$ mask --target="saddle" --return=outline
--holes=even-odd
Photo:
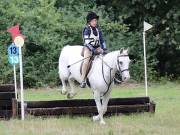
[[[90,59],[87,71],[86,76],[86,78],[88,74],[92,67],[93,61],[95,57],[96,56],[98,55],[92,55],[92,57]],[[81,52],[81,56],[84,57],[84,48],[86,47],[83,47]],[[80,67],[80,72],[82,75],[82,70],[83,60]],[[102,55],[108,54],[106,53]]]

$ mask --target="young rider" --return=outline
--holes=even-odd
[[[84,48],[84,52],[83,54],[85,59],[83,63],[82,70],[81,82],[80,86],[81,88],[85,88],[86,86],[86,73],[88,68],[90,57],[93,55],[102,54],[107,52],[105,41],[104,41],[102,33],[99,27],[98,26],[98,21],[99,17],[96,13],[92,12],[89,12],[86,18],[87,20],[87,24],[83,30],[83,34]]]

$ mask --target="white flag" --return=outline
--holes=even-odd
[[[152,28],[153,26],[150,24],[144,21],[144,32]]]

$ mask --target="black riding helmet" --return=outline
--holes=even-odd
[[[95,19],[97,19],[98,21],[99,17],[96,13],[91,11],[91,12],[88,13],[86,19],[87,19],[87,23],[88,23],[92,20]]]

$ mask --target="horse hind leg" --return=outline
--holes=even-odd
[[[74,85],[74,80],[71,75],[70,75],[68,79],[68,80],[70,87],[70,91],[68,92],[67,97],[69,99],[73,98],[77,93],[75,92]]]
[[[66,95],[68,91],[67,92],[66,82],[65,81],[67,80],[61,79],[62,83],[62,88],[61,93],[62,95]]]
[[[67,88],[66,84],[66,80],[68,80],[69,74],[70,73],[66,70],[62,70],[65,72],[60,72],[59,76],[60,78],[62,83],[62,87],[61,94],[66,95],[68,91]]]

